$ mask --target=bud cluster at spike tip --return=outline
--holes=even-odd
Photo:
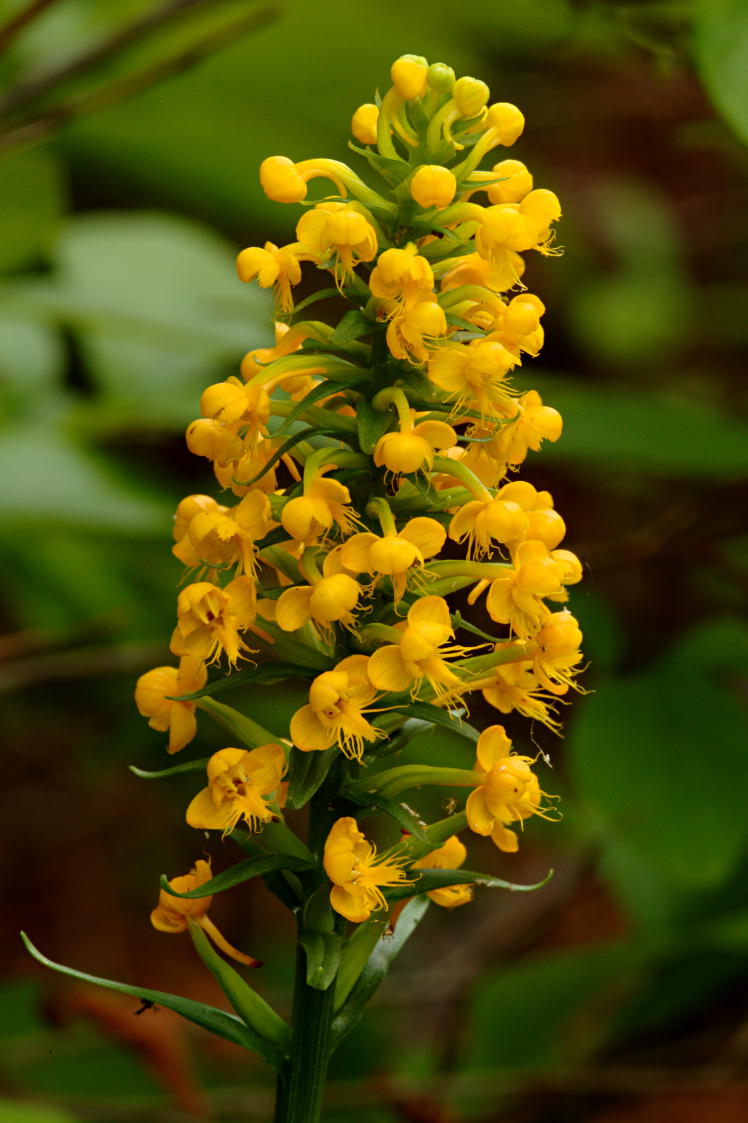
[[[243,248],[236,261],[240,281],[274,291],[275,342],[246,353],[236,374],[206,388],[186,435],[189,449],[212,464],[220,496],[187,495],[176,509],[173,553],[187,569],[177,600],[171,647],[175,664],[145,673],[138,682],[135,700],[153,728],[169,734],[168,752],[182,750],[195,734],[200,701],[179,696],[201,692],[211,665],[233,670],[277,663],[305,669],[308,693],[277,742],[218,749],[208,765],[208,781],[188,809],[188,825],[227,834],[239,824],[251,832],[283,820],[286,789],[313,754],[334,751],[348,780],[395,741],[413,703],[459,717],[477,694],[501,714],[516,713],[558,730],[557,702],[579,685],[581,631],[567,606],[568,588],[582,578],[581,562],[564,544],[566,525],[548,492],[519,477],[529,456],[561,436],[562,416],[529,385],[524,365],[542,349],[544,303],[524,286],[528,254],[555,255],[560,200],[506,150],[525,128],[522,112],[509,102],[491,102],[487,84],[414,54],[393,63],[389,90],[352,112],[350,147],[368,170],[365,177],[338,159],[270,156],[260,166],[260,182],[270,200],[297,208],[293,240]],[[517,850],[516,826],[552,810],[526,755],[515,754],[501,724],[481,734],[462,828],[491,838],[501,852]],[[409,854],[404,842],[382,858],[348,814],[334,824],[321,861],[330,883],[332,908],[355,924],[387,905],[386,889],[402,890],[429,862],[429,854]],[[295,289],[315,272],[348,303],[335,324],[312,318],[313,296],[295,313]],[[430,853],[433,867],[461,866],[466,853],[462,840],[446,836]],[[480,627],[465,628],[449,599],[462,590],[480,610]],[[449,908],[469,902],[473,891],[457,884],[434,891],[432,899]]]

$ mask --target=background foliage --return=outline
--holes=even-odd
[[[360,20],[343,0],[288,1],[282,10],[246,2],[174,3],[172,17],[78,73],[67,62],[161,8],[141,0],[58,0],[2,52],[0,109],[0,555],[2,562],[0,669],[8,733],[0,812],[13,846],[2,853],[4,917],[0,1123],[79,1123],[83,1120],[267,1119],[273,1097],[268,1073],[233,1048],[193,1036],[169,1016],[51,981],[26,959],[15,934],[22,925],[54,960],[220,1003],[196,968],[189,942],[156,934],[147,923],[160,873],[178,874],[195,860],[194,833],[179,823],[195,782],[139,782],[125,766],[163,767],[163,738],[147,729],[131,705],[133,678],[165,657],[180,569],[169,553],[170,514],[183,494],[212,489],[208,471],[185,451],[182,433],[204,385],[232,374],[245,350],[271,342],[269,301],[234,280],[233,254],[247,244],[289,240],[292,214],[261,196],[256,167],[266,154],[345,156],[349,115],[407,50],[487,79],[495,97],[520,104],[529,124],[515,151],[565,203],[561,261],[533,263],[527,279],[548,305],[546,350],[524,372],[566,419],[564,438],[532,463],[533,482],[552,489],[588,575],[571,602],[586,632],[587,692],[566,714],[566,738],[534,734],[555,765],[549,788],[564,793],[564,824],[529,828],[519,857],[480,853],[485,868],[519,882],[557,869],[547,889],[523,899],[484,894],[469,908],[429,918],[365,1021],[337,1055],[328,1118],[366,1123],[537,1123],[744,1119],[748,1113],[745,1010],[748,745],[746,709],[748,546],[744,521],[748,434],[740,357],[747,340],[748,9],[742,0],[673,1],[471,0],[466,4],[384,0]],[[241,892],[220,899],[221,926],[266,962],[259,985],[283,1008],[288,996],[290,931],[261,886],[248,906]],[[304,688],[247,690],[246,703],[279,733]],[[198,756],[216,748],[213,730],[202,729]],[[449,749],[447,732],[431,743],[435,761]],[[3,20],[27,7],[6,0]]]

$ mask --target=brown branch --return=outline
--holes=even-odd
[[[277,19],[280,12],[280,5],[274,2],[223,26],[177,54],[89,93],[81,95],[41,113],[4,133],[0,131],[0,152],[38,141],[73,120],[109,107],[197,64],[216,51],[235,42],[238,36],[257,30]]]
[[[211,4],[215,5],[216,0],[170,0],[161,7],[145,14],[119,30],[87,51],[56,68],[24,82],[18,83],[0,102],[0,113],[6,116],[19,110],[84,73],[95,69],[167,24],[176,20],[191,10]],[[49,3],[55,0],[36,0],[40,2]]]
[[[34,21],[47,9],[55,4],[59,0],[32,0],[27,6],[12,14],[0,29],[0,51],[5,50],[20,33],[30,24]]]

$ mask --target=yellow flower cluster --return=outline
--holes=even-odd
[[[376,188],[341,161],[270,156],[260,167],[262,188],[277,203],[306,205],[290,244],[245,248],[236,259],[240,280],[274,290],[277,322],[275,345],[248,352],[237,376],[207,387],[186,436],[190,450],[211,461],[223,500],[191,494],[176,508],[174,553],[191,576],[179,593],[171,648],[180,666],[157,668],[140,677],[136,692],[137,707],[155,729],[169,732],[169,752],[183,748],[195,733],[195,707],[210,664],[246,661],[293,663],[312,684],[280,743],[221,749],[208,764],[208,785],[191,802],[186,818],[191,827],[229,832],[243,821],[252,831],[282,815],[281,779],[309,755],[337,748],[347,768],[373,761],[407,719],[409,704],[455,710],[474,691],[504,715],[513,711],[555,726],[553,702],[571,688],[582,661],[580,627],[563,603],[583,572],[576,556],[561,545],[567,529],[551,495],[516,475],[530,453],[561,436],[562,417],[522,380],[523,363],[542,349],[544,304],[524,286],[526,253],[553,254],[560,203],[516,158],[502,158],[482,168],[488,153],[513,145],[524,129],[523,114],[510,103],[490,103],[486,84],[410,54],[394,62],[391,86],[379,103],[362,105],[353,115],[351,147],[368,163]],[[548,812],[529,758],[513,754],[501,725],[482,733],[466,813],[468,827],[506,851],[516,850],[517,836],[506,824]],[[378,859],[354,819],[346,815],[333,826],[323,856],[334,910],[356,923],[386,904],[382,889],[406,882],[404,851]],[[350,307],[336,326],[295,315],[294,294],[305,268],[321,270]],[[410,866],[451,869],[463,863],[465,849],[456,837]],[[448,598],[466,588],[472,605],[485,594],[486,619],[479,630],[455,615]],[[438,903],[454,906],[470,899],[468,888],[448,886],[433,893]],[[328,194],[310,200],[309,188],[319,180]]]

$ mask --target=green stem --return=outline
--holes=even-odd
[[[326,1080],[330,1049],[330,1031],[335,993],[335,987],[331,985],[325,991],[308,987],[306,980],[306,956],[300,944],[297,948],[296,972],[294,992],[291,1048],[289,1058],[282,1067],[278,1080],[276,1109],[273,1123],[319,1123]]]

